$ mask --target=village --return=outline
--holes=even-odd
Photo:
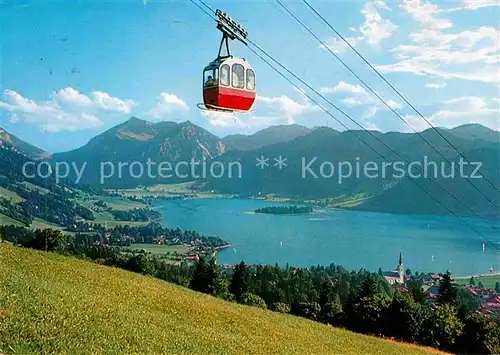
[[[478,306],[475,311],[480,314],[492,316],[500,320],[500,273],[494,273],[491,268],[489,274],[479,275],[467,277],[458,277],[455,281],[459,290],[465,290],[469,297],[477,301]],[[435,305],[439,292],[439,284],[442,275],[435,273],[417,273],[413,274],[407,270],[404,269],[402,252],[400,253],[398,265],[395,270],[382,272],[384,271],[379,270],[379,274],[384,277],[389,284],[394,286],[399,292],[408,292],[408,283],[412,281],[420,282],[425,293],[425,299],[428,304]],[[476,277],[478,280],[489,278],[496,282],[495,287],[488,287],[484,286],[482,281],[476,281]]]

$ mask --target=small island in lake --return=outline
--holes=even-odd
[[[268,207],[260,208],[254,211],[255,213],[276,214],[284,215],[299,214],[308,214],[313,212],[313,208],[312,207],[304,206],[274,206],[272,207]]]

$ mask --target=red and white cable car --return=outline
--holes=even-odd
[[[199,104],[198,107],[206,110],[228,112],[247,112],[251,109],[256,97],[256,79],[255,72],[247,61],[243,58],[238,58],[231,55],[229,49],[229,39],[233,40],[237,39],[246,45],[246,40],[247,32],[239,25],[224,13],[217,9],[216,14],[218,18],[218,22],[217,27],[223,34],[217,58],[206,66],[203,72],[203,104]],[[222,50],[224,43],[226,48],[226,54],[222,56]]]

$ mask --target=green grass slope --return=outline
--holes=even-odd
[[[175,286],[156,279],[64,256],[14,247],[7,243],[0,243],[0,353],[57,353],[78,354],[82,353],[201,354],[400,354],[438,353],[431,349],[417,347],[357,334],[296,317],[231,303]]]

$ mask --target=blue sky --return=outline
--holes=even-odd
[[[309,127],[327,125],[337,129],[341,127],[240,43],[232,43],[232,54],[249,59],[257,74],[258,99],[252,112],[244,115],[208,114],[195,107],[201,100],[201,72],[204,66],[216,56],[220,37],[214,22],[189,1],[42,1],[3,1],[0,26],[1,30],[0,127],[50,152],[73,149],[85,144],[90,138],[134,115],[147,120],[191,121],[221,136],[232,133],[252,133],[273,124],[298,123]],[[463,0],[451,2],[405,1],[311,1],[309,1],[436,126],[452,127],[473,121],[499,130],[499,64],[500,58],[498,0]],[[407,131],[411,130],[376,99],[274,1],[208,1],[209,6],[224,10],[245,27],[251,39],[353,117],[363,127],[385,131]],[[422,130],[429,127],[359,59],[300,1],[285,1],[335,53],[343,59],[399,112],[415,130]],[[332,113],[349,127],[355,126],[332,109]]]

